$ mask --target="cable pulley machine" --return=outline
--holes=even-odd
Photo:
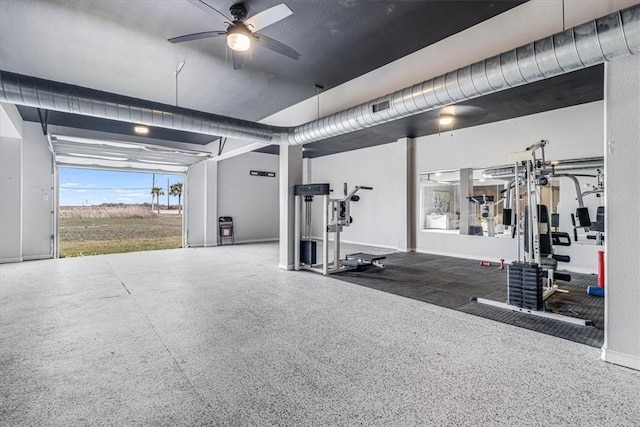
[[[294,270],[306,269],[328,275],[356,268],[362,265],[371,265],[381,268],[385,266],[379,262],[386,257],[361,253],[347,255],[345,259],[340,258],[340,235],[344,228],[350,226],[353,221],[351,214],[351,203],[359,201],[359,197],[356,193],[362,190],[372,190],[372,187],[364,186],[357,186],[348,193],[345,182],[344,197],[339,199],[330,198],[330,186],[327,182],[318,184],[303,184],[294,186],[295,206],[295,237],[296,241],[294,257]],[[320,239],[322,243],[322,264],[317,264],[317,239],[311,239],[311,207],[314,197],[321,197],[323,210],[322,235]],[[333,237],[333,261],[329,261],[329,252],[330,237]]]
[[[575,318],[545,311],[545,300],[556,292],[568,292],[559,289],[556,283],[556,279],[571,281],[571,276],[556,272],[557,261],[570,262],[570,257],[553,254],[553,236],[550,229],[550,216],[546,206],[540,204],[538,187],[547,184],[550,171],[546,170],[544,147],[548,144],[548,140],[540,140],[522,152],[510,153],[510,159],[514,165],[516,212],[514,226],[514,232],[517,243],[517,260],[507,266],[507,302],[503,303],[478,297],[476,302],[585,326],[593,323],[588,320]],[[525,187],[525,205],[523,215],[520,211],[520,186]],[[504,208],[503,215],[510,225],[511,209]],[[536,157],[539,150],[541,158]],[[525,219],[522,225],[522,215]]]

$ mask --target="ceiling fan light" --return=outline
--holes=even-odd
[[[251,43],[250,37],[248,35],[241,32],[232,32],[228,34],[226,39],[228,47],[233,50],[238,51],[246,51],[250,49]]]

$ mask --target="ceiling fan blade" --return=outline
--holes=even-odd
[[[238,70],[243,68],[245,60],[245,53],[236,51],[231,49],[233,66],[234,70]]]
[[[259,45],[275,52],[281,54],[290,58],[296,60],[300,57],[300,54],[292,48],[276,40],[266,36],[259,34],[252,34],[253,37]]]
[[[218,37],[226,34],[226,31],[208,31],[206,32],[202,32],[181,36],[168,39],[169,42],[174,43],[179,43],[208,38]]]
[[[209,4],[206,0],[186,0],[190,3],[203,11],[216,18],[222,23],[228,23],[232,22],[232,20]]]
[[[280,4],[261,12],[245,20],[244,24],[248,26],[252,32],[256,32],[287,17],[293,13],[286,4],[282,3]]]

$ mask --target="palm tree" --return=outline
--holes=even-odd
[[[179,213],[181,213],[181,196],[183,187],[183,183],[179,182],[180,183],[175,183],[170,186],[170,190],[169,193],[171,196],[178,197],[178,205]]]
[[[153,202],[154,196],[157,200],[157,209],[158,215],[160,212],[160,202],[159,197],[163,195],[164,195],[163,189],[160,187],[154,187],[151,189],[152,199],[152,209],[153,207]]]

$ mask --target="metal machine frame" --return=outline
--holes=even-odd
[[[356,267],[353,262],[343,264],[340,258],[340,233],[351,224],[350,205],[353,197],[360,190],[372,190],[372,187],[362,186],[357,186],[348,193],[345,186],[345,196],[339,199],[330,198],[328,192],[324,194],[295,194],[295,225],[294,234],[296,243],[294,250],[294,270],[304,269],[327,275],[350,270]],[[304,196],[322,197],[323,214],[322,231],[322,264],[307,265],[300,262],[301,221],[304,217],[306,223],[310,224],[310,210],[303,210],[302,200]],[[359,256],[350,258],[358,263],[365,261],[372,265],[383,268],[382,264],[378,262],[382,257],[375,259],[364,259]],[[333,261],[329,262],[329,235],[334,234],[333,243]]]
[[[542,267],[541,259],[538,210],[539,195],[535,188],[546,178],[544,147],[548,144],[548,140],[541,140],[529,147],[524,151],[510,154],[510,160],[514,163],[515,197],[519,201],[521,180],[525,179],[527,205],[526,206],[527,214],[529,219],[524,233],[527,233],[528,241],[528,251],[523,249],[521,243],[520,214],[520,203],[516,203],[516,214],[514,223],[517,243],[517,262],[535,263]],[[529,309],[478,297],[477,302],[484,304],[553,319],[580,325],[591,325],[591,321],[548,312]],[[542,299],[544,301],[556,292],[569,292],[558,288],[553,276],[555,268],[547,268],[547,276],[543,286]],[[541,158],[537,158],[536,153],[539,149],[541,153]]]

